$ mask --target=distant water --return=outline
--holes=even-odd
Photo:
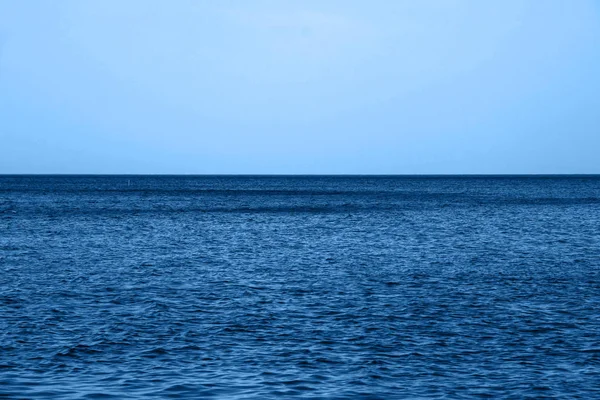
[[[201,398],[262,399],[288,397],[311,398],[591,398],[600,396],[600,177],[139,177],[0,176],[0,398],[55,399]]]

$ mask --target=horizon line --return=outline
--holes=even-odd
[[[74,177],[79,176],[83,177],[100,176],[110,177],[135,176],[146,177],[153,176],[176,177],[212,177],[216,176],[243,177],[351,177],[579,177],[600,176],[600,173],[416,173],[412,174],[404,173],[393,174],[355,173],[295,173],[290,174],[282,173],[0,173],[0,177],[35,176],[57,176]]]

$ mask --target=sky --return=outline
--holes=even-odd
[[[286,0],[85,0],[0,0],[0,173],[181,174],[491,174],[600,173],[600,0]]]

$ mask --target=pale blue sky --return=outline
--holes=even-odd
[[[308,0],[304,1],[214,0],[0,0],[0,173],[360,173],[369,174],[474,173],[600,173],[600,0],[371,0]]]

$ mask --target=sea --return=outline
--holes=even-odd
[[[0,176],[0,399],[451,399],[600,398],[600,176],[51,176]]]

